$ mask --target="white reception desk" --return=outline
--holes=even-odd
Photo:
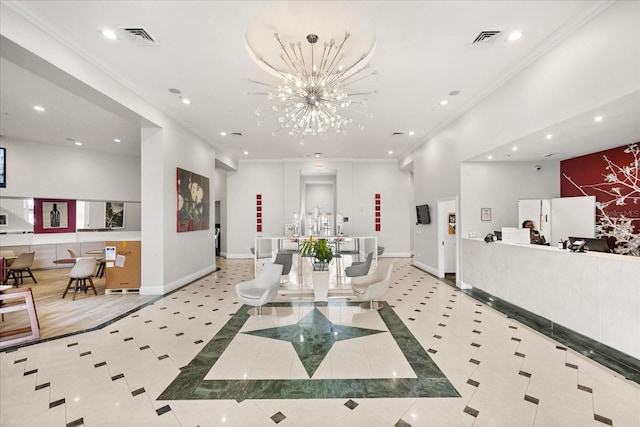
[[[507,244],[500,242],[485,243],[482,239],[462,238],[462,257],[463,261],[462,280],[464,284],[479,289],[634,357],[640,359],[640,257],[635,257],[593,252],[577,253],[546,246]]]

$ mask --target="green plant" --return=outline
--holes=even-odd
[[[315,240],[314,241],[312,235],[306,240],[304,241],[301,247],[301,252],[303,256],[313,256],[317,262],[313,262],[314,270],[324,270],[328,269],[328,265],[333,257],[332,249],[327,245],[327,240],[322,238]]]

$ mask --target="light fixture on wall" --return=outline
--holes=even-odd
[[[250,80],[268,89],[264,92],[251,92],[251,94],[266,95],[268,99],[275,99],[279,102],[269,108],[255,110],[259,117],[270,111],[276,116],[279,126],[272,134],[277,135],[283,130],[293,136],[321,135],[330,130],[340,133],[345,133],[350,124],[364,129],[363,125],[357,121],[357,115],[368,117],[365,110],[367,102],[366,96],[374,92],[351,92],[349,86],[376,73],[369,70],[367,51],[352,64],[343,64],[345,46],[351,35],[347,32],[341,42],[337,42],[333,39],[324,42],[322,49],[316,50],[316,43],[320,40],[317,34],[307,34],[306,39],[309,48],[304,50],[301,42],[285,44],[276,32],[274,35],[280,47],[281,66],[270,63],[261,56],[255,58],[264,65],[277,73],[282,79],[282,84],[276,85]],[[263,124],[261,118],[257,124]]]

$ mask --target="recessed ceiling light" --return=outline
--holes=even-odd
[[[595,122],[601,122],[603,118],[602,116],[596,116],[594,119]]]
[[[44,112],[45,110],[45,108],[41,106],[36,105],[36,106],[32,107],[35,108],[33,109],[39,112]]]
[[[389,150],[388,153],[390,155],[394,154],[393,153],[393,150]]]
[[[515,41],[521,38],[522,36],[522,32],[517,30],[512,32],[511,32],[507,39],[510,41]]]
[[[547,134],[546,137],[547,140],[549,140],[553,138],[553,135],[551,134]]]
[[[304,146],[305,144],[305,143],[304,139],[303,139],[299,141],[299,145]]]
[[[82,146],[82,142],[78,141],[75,141],[75,145],[78,146]]]
[[[223,131],[224,132],[220,132],[221,137],[222,136],[226,136],[227,134],[227,133]]]
[[[450,92],[449,93],[450,96],[455,96],[460,94],[462,92],[459,90],[454,90]]]
[[[102,35],[106,38],[110,40],[116,40],[117,38],[115,32],[109,29],[106,29],[102,31]]]
[[[411,136],[412,136],[416,133],[414,131],[410,131],[409,134]]]
[[[518,149],[517,145],[516,147],[515,145],[513,148],[512,146],[512,151],[517,151]]]
[[[188,105],[192,103],[191,102],[190,100],[186,98],[182,98],[182,101],[183,103]]]
[[[250,153],[248,151],[244,151],[244,155],[248,155]]]
[[[490,155],[486,158],[489,160],[492,160],[493,157]]]
[[[441,106],[447,105],[448,104],[448,100],[442,100],[440,103]]]
[[[323,154],[321,153],[316,153],[313,155],[317,158],[318,158]]]
[[[121,140],[116,138],[115,140],[114,138],[114,142],[119,143],[121,142]]]

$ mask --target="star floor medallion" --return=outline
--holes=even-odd
[[[206,379],[207,374],[218,361],[249,319],[248,306],[242,306],[187,366],[183,367],[180,373],[157,399],[165,400],[233,399],[239,401],[247,399],[307,399],[330,398],[369,398],[456,397],[460,396],[453,386],[393,310],[387,304],[377,313],[416,376],[409,378],[345,378],[313,379],[312,375],[337,341],[388,332],[333,324],[311,303],[271,303],[271,307],[278,309],[300,306],[315,307],[294,325],[250,331],[243,334],[288,341],[292,343],[310,379]],[[359,302],[330,301],[328,307],[359,307]],[[297,336],[298,344],[294,344]]]

